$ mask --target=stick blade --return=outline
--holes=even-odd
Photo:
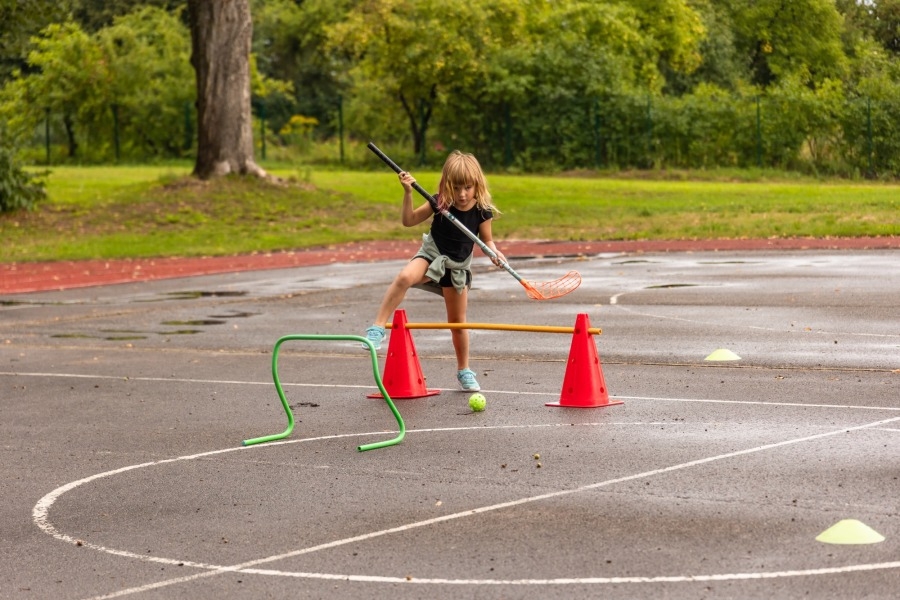
[[[562,277],[552,281],[540,283],[533,283],[522,281],[524,287],[529,298],[536,300],[548,300],[558,298],[566,295],[572,292],[581,285],[582,279],[579,273],[575,271],[571,271]]]

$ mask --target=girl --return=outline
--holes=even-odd
[[[423,235],[423,244],[417,253],[399,273],[386,291],[373,325],[366,330],[366,337],[379,349],[385,336],[385,324],[403,300],[408,289],[414,285],[441,294],[445,301],[448,323],[465,323],[468,292],[472,279],[470,266],[475,243],[447,219],[427,201],[414,209],[412,198],[414,179],[408,172],[400,172],[399,177],[403,190],[401,218],[405,227],[417,226],[433,216],[429,234]],[[440,207],[449,211],[460,222],[477,235],[498,257],[492,262],[506,261],[493,242],[491,224],[494,213],[500,214],[492,202],[486,179],[476,158],[472,155],[454,151],[445,161],[436,198]],[[475,374],[469,367],[469,330],[455,329],[451,333],[458,367],[457,380],[462,390],[469,391],[480,390]]]

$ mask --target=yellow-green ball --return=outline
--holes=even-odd
[[[473,393],[469,398],[468,402],[471,409],[476,412],[479,412],[484,410],[486,406],[486,399],[484,395],[480,393]]]

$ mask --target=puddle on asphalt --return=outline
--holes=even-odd
[[[63,333],[53,334],[49,337],[59,339],[99,339],[109,341],[125,341],[142,340],[147,339],[151,335],[171,336],[172,335],[192,335],[204,332],[199,329],[181,329],[169,331],[144,331],[126,330],[102,329],[98,331],[102,334],[113,334],[111,335],[95,335],[77,332],[73,333]]]
[[[247,295],[248,291],[184,291],[180,292],[171,292],[164,295],[172,299],[193,299],[213,297],[241,297]]]
[[[108,341],[127,341],[147,339],[148,337],[147,332],[137,330],[119,329],[100,329],[99,332],[103,334],[111,334],[113,335],[97,336]]]
[[[130,341],[147,339],[147,335],[138,335],[134,334],[128,335],[99,336],[80,333],[70,333],[68,334],[54,334],[50,336],[51,338],[72,339],[99,339],[109,341]]]
[[[672,284],[665,284],[650,286],[645,287],[644,289],[666,289],[688,287],[698,287],[700,284],[685,284],[676,283]]]
[[[248,291],[182,291],[178,292],[170,292],[161,294],[157,297],[136,299],[132,302],[139,303],[144,303],[157,302],[171,300],[188,300],[204,298],[218,298],[241,297],[248,295]]]
[[[86,334],[76,333],[71,333],[67,334],[54,334],[50,336],[51,338],[74,339],[99,339],[99,336],[95,336]]]
[[[180,335],[194,335],[203,333],[203,329],[193,329],[197,327],[212,326],[226,324],[228,319],[249,317],[259,315],[260,313],[241,311],[229,311],[228,314],[214,315],[207,319],[173,320],[161,321],[162,326],[180,327],[179,329],[164,331],[148,331],[105,329],[98,330],[103,334],[117,334],[115,335],[95,335],[83,333],[66,333],[52,334],[50,338],[67,339],[100,339],[110,341],[127,341],[147,339],[151,335],[171,336]],[[210,292],[206,291],[194,291],[190,292],[176,292],[165,295],[170,298],[181,298],[188,299],[206,297],[238,297],[246,295],[245,291]],[[8,301],[12,303],[16,301]]]
[[[0,307],[34,306],[60,306],[66,304],[80,304],[77,302],[68,302],[70,303],[62,302],[36,301],[4,300],[0,299]]]

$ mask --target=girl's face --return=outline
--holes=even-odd
[[[468,183],[453,184],[454,203],[460,210],[467,210],[475,204],[475,185]]]

